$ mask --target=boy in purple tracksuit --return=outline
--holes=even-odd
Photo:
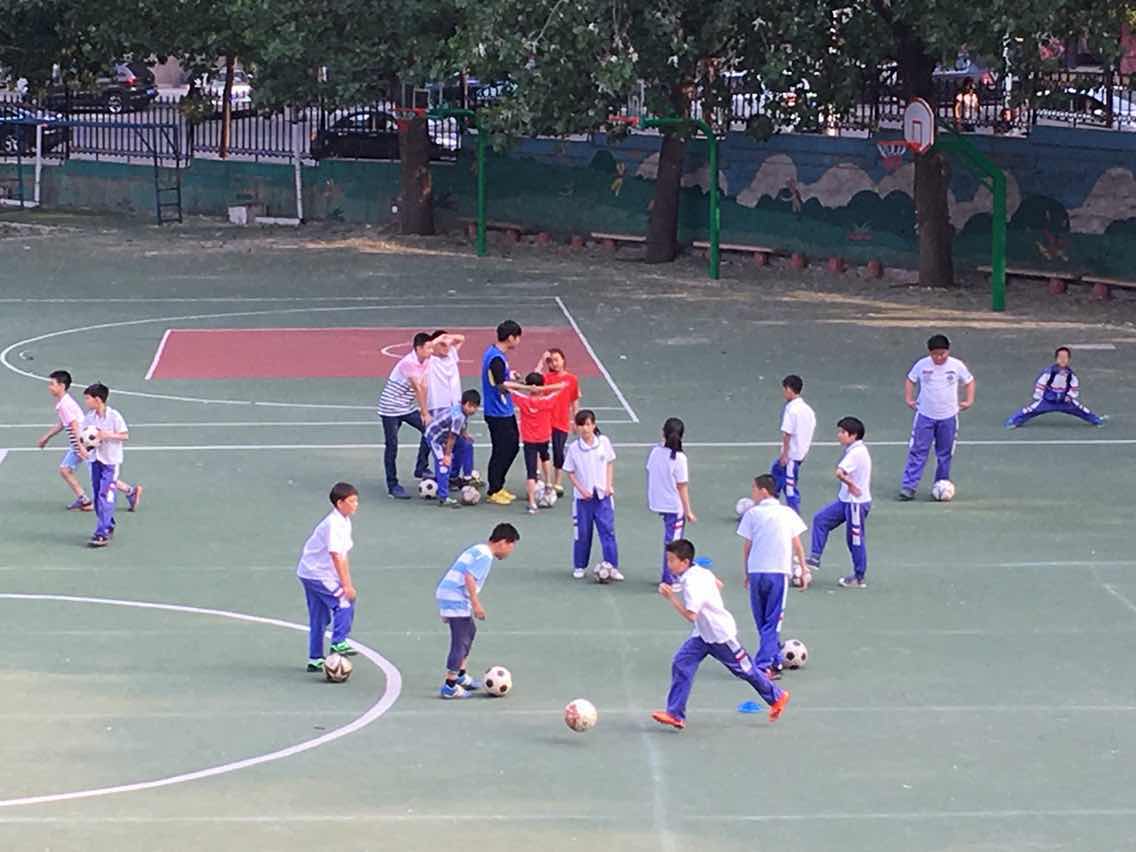
[[[1103,426],[1104,418],[1094,413],[1079,401],[1079,380],[1070,366],[1071,350],[1064,345],[1055,350],[1055,362],[1040,374],[1035,384],[1033,402],[1009,417],[1004,424],[1007,429],[1020,427],[1033,418],[1045,413],[1065,413],[1079,418],[1095,426]]]
[[[712,656],[720,662],[736,677],[749,683],[770,707],[769,714],[770,721],[776,721],[790,701],[790,693],[774,684],[756,667],[746,650],[738,641],[736,621],[724,605],[720,591],[722,583],[709,569],[692,564],[695,552],[692,543],[685,539],[676,539],[666,546],[669,572],[680,578],[680,593],[671,584],[660,583],[658,593],[668,600],[680,616],[693,624],[692,634],[676,652],[673,658],[671,684],[667,699],[667,709],[653,712],[651,717],[659,723],[681,730],[685,727],[686,705],[698,667],[706,656]]]
[[[868,587],[865,578],[867,563],[866,538],[866,521],[871,508],[871,496],[870,487],[872,460],[863,440],[865,433],[864,424],[856,417],[846,417],[837,422],[837,439],[844,448],[844,453],[835,471],[835,478],[841,482],[837,500],[820,509],[813,517],[810,553],[807,562],[809,570],[818,571],[829,533],[841,525],[846,525],[846,541],[852,559],[853,573],[840,579],[839,585],[846,588],[862,589]]]
[[[916,411],[909,443],[909,449],[898,499],[905,502],[913,499],[933,442],[937,461],[935,481],[950,480],[950,470],[958,429],[958,414],[973,405],[976,388],[975,379],[963,362],[950,356],[950,343],[946,336],[937,333],[928,340],[929,356],[921,359],[914,364],[906,377],[904,395],[907,406]],[[965,398],[960,402],[958,396],[959,386],[965,387]],[[916,382],[919,386],[918,400],[913,396]]]
[[[585,577],[592,546],[593,526],[598,531],[604,560],[612,565],[611,580],[622,581],[624,577],[618,568],[618,550],[615,535],[613,485],[615,452],[608,438],[598,433],[594,411],[583,409],[576,414],[575,423],[578,439],[567,448],[563,470],[568,476],[573,487],[573,507],[574,543],[573,550],[574,578],[581,579]]]

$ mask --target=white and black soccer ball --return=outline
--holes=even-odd
[[[426,478],[419,481],[418,488],[419,497],[429,500],[436,498],[438,486],[434,479]]]
[[[353,666],[349,659],[337,653],[332,652],[324,661],[324,673],[326,678],[329,682],[338,683],[344,682],[348,680],[352,672]]]
[[[88,450],[93,450],[99,445],[98,428],[92,425],[88,425],[81,428],[79,434],[79,440],[83,447]]]
[[[537,500],[538,507],[547,509],[555,506],[558,498],[553,486],[545,486],[541,492]]]
[[[593,704],[585,699],[575,699],[566,706],[564,712],[564,720],[567,726],[572,730],[579,733],[583,733],[594,728],[598,720],[598,712]]]
[[[467,485],[461,488],[459,496],[461,503],[465,505],[475,505],[479,503],[481,498],[481,493],[477,488],[471,485]]]
[[[954,498],[956,489],[954,483],[949,480],[938,480],[932,485],[931,492],[933,499],[940,502],[950,502]]]
[[[593,576],[594,582],[601,584],[609,583],[612,579],[612,575],[614,567],[610,562],[602,561],[593,567]]]
[[[512,690],[512,679],[509,670],[501,666],[492,666],[484,673],[483,684],[487,694],[494,697],[503,697]]]
[[[785,668],[794,669],[798,669],[802,668],[806,665],[808,658],[808,652],[807,648],[803,642],[797,639],[789,639],[783,645],[781,651],[781,657]]]
[[[754,501],[749,497],[743,497],[738,500],[735,505],[735,509],[737,516],[739,519],[755,505]]]
[[[806,567],[801,565],[799,561],[794,557],[792,561],[792,568],[790,578],[790,582],[793,587],[804,590],[808,588],[812,581],[811,571]]]

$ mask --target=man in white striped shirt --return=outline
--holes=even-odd
[[[399,483],[397,473],[398,434],[402,424],[407,423],[423,434],[431,419],[427,404],[426,363],[434,348],[427,333],[421,331],[413,338],[411,351],[394,366],[379,398],[378,409],[384,432],[384,464],[389,497],[396,499],[411,499],[409,495]],[[415,469],[416,478],[428,474],[429,451],[425,443],[420,443]]]

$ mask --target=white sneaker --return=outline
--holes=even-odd
[[[573,570],[573,579],[584,579],[586,575],[586,569],[582,568],[577,568]]]
[[[619,582],[625,579],[624,575],[620,572],[618,568],[612,567],[610,574],[610,578],[612,581]]]

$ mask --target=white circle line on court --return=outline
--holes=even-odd
[[[0,352],[0,364],[19,375],[39,381],[47,381],[47,377],[17,367],[8,359],[13,350],[21,350],[34,343],[69,335],[148,324],[210,319],[288,314],[323,313],[350,311],[388,310],[437,308],[438,304],[392,304],[388,305],[357,305],[326,307],[283,308],[233,312],[197,314],[119,321],[57,330],[12,343]],[[170,401],[207,404],[322,409],[374,410],[374,406],[202,398],[124,390],[115,387],[113,392],[118,395]],[[457,303],[445,303],[446,308],[480,308],[497,306],[484,303],[469,304]],[[82,384],[76,379],[75,384]]]
[[[0,808],[84,799],[165,787],[212,777],[283,759],[323,746],[357,731],[373,722],[389,710],[400,696],[402,682],[399,670],[375,650],[352,640],[352,645],[360,655],[374,663],[385,674],[386,686],[382,695],[361,715],[345,725],[327,732],[318,737],[268,753],[214,766],[162,778],[120,785],[59,793],[0,800]],[[0,593],[0,599],[31,601],[51,601],[137,608],[213,616],[307,632],[308,626],[282,620],[216,609],[138,601],[81,596],[40,594]]]

